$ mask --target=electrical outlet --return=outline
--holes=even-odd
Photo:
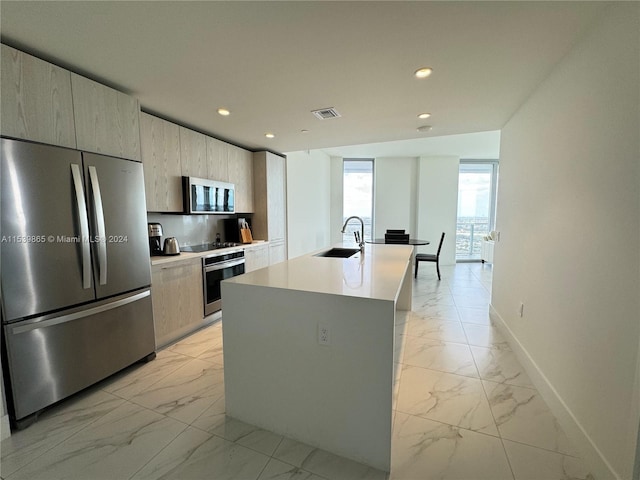
[[[524,311],[524,303],[521,302],[518,311],[518,315],[521,317],[523,317]]]
[[[329,326],[325,324],[319,324],[318,327],[318,344],[323,345],[329,345],[330,343],[330,333]]]

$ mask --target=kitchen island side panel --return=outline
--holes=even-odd
[[[225,306],[223,313],[224,354],[226,409],[229,416],[383,470],[390,471],[392,413],[394,328],[395,305],[393,301],[362,298],[225,282],[222,287]],[[319,345],[319,325],[329,328],[329,345]]]

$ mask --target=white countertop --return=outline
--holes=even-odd
[[[149,258],[152,266],[171,264],[185,261],[198,260],[203,257],[215,253],[223,253],[227,251],[233,250],[250,248],[262,245],[268,245],[268,242],[264,240],[255,240],[250,244],[245,244],[233,247],[223,248],[201,252],[182,252],[178,255],[162,256],[153,256]]]
[[[385,300],[396,300],[412,257],[413,247],[406,245],[386,245],[366,244],[364,255],[358,254],[354,257],[345,259],[339,258],[318,257],[313,255],[329,250],[328,248],[229,279],[224,282],[286,289]],[[353,248],[354,244],[334,245],[334,247]]]

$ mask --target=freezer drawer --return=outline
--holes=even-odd
[[[11,388],[12,407],[10,411],[14,420],[19,420],[93,384],[155,352],[155,344],[150,290],[146,289],[132,294],[93,304],[85,310],[76,309],[44,318],[4,325],[4,330]]]

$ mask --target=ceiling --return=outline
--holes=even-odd
[[[500,1],[496,2],[366,1],[223,2],[151,1],[129,2],[107,1],[0,1],[1,40],[6,43],[138,97],[143,110],[250,149],[267,149],[279,152],[322,149],[333,155],[399,156],[410,152],[444,148],[435,138],[449,135],[452,148],[474,138],[462,134],[489,132],[486,138],[496,138],[498,131],[605,8],[607,3],[584,1],[554,2]],[[342,115],[337,119],[318,120],[310,110],[333,107]],[[433,75],[419,81],[413,71],[424,66],[433,67]],[[232,112],[225,118],[215,112],[221,106]],[[372,143],[386,155],[353,152],[371,152]],[[428,133],[415,130],[425,124],[433,127]],[[432,113],[427,121],[416,118],[422,112]],[[264,138],[271,131],[276,138]]]

